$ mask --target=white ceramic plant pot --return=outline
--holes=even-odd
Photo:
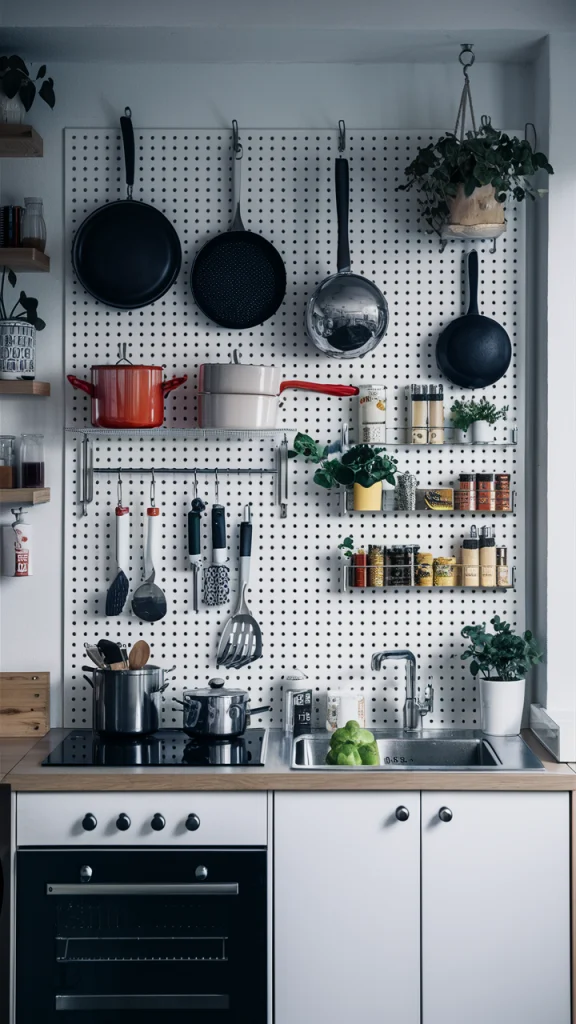
[[[35,376],[36,338],[36,328],[24,320],[0,320],[0,380],[33,380]]]
[[[454,441],[459,444],[467,444],[471,442],[471,439],[469,430],[466,431],[455,427],[454,434]]]
[[[494,438],[494,426],[483,420],[479,420],[472,423],[470,429],[472,442],[476,444],[489,444],[493,442]]]
[[[482,728],[485,733],[498,736],[514,736],[520,733],[525,693],[525,679],[510,681],[480,679],[480,689],[482,720]]]
[[[18,124],[23,123],[26,111],[24,106],[18,94],[11,98],[2,93],[0,96],[0,123],[11,124]]]

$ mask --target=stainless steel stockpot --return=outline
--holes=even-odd
[[[168,682],[164,682],[164,669],[149,665],[142,669],[134,670],[95,669],[91,678],[84,676],[93,688],[93,728],[100,733],[130,735],[145,735],[157,731],[159,727],[159,712],[160,694],[168,686]]]
[[[225,680],[216,678],[209,681],[208,687],[193,690],[185,688],[182,701],[176,701],[183,705],[183,730],[191,736],[209,736],[223,738],[230,738],[242,735],[245,731],[250,716],[271,710],[270,706],[249,707],[250,695],[247,691],[225,688]]]

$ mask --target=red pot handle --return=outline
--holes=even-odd
[[[174,377],[168,380],[162,382],[162,388],[164,396],[168,394],[179,387],[187,381],[188,377],[189,376],[185,375],[181,377]]]
[[[329,384],[321,384],[311,381],[301,381],[296,380],[292,381],[282,381],[280,385],[280,393],[289,388],[294,389],[301,389],[342,397],[358,395],[359,391],[358,387],[351,385]]]
[[[67,379],[75,389],[78,389],[83,391],[91,397],[94,397],[94,387],[92,383],[79,378],[74,375],[67,375]]]

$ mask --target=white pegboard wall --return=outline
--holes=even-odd
[[[264,659],[227,680],[250,689],[256,702],[273,704],[273,714],[261,720],[282,724],[281,675],[296,665],[306,671],[316,692],[317,725],[322,722],[325,688],[349,682],[366,690],[371,724],[401,724],[404,666],[388,663],[381,674],[370,673],[371,652],[386,647],[410,647],[418,656],[420,682],[435,681],[436,708],[425,724],[442,727],[479,726],[476,688],[459,658],[462,625],[500,614],[521,629],[524,615],[524,329],[525,259],[522,215],[508,209],[508,231],[490,256],[490,242],[480,245],[480,308],[505,326],[513,343],[513,362],[504,380],[483,392],[498,405],[507,404],[520,430],[517,448],[395,447],[400,469],[415,471],[421,486],[451,486],[462,471],[511,472],[518,499],[516,516],[409,513],[341,515],[339,496],[312,485],[313,467],[292,460],[289,517],[281,521],[274,503],[274,477],[258,471],[274,466],[274,441],[200,442],[187,438],[102,438],[95,443],[95,466],[157,466],[157,495],[165,528],[160,582],[168,598],[168,616],[153,626],[125,614],[111,622],[103,614],[106,590],[114,571],[113,529],[116,477],[95,475],[95,500],[84,520],[76,516],[76,442],[67,440],[64,725],[90,726],[91,691],[82,678],[83,643],[105,635],[131,643],[142,636],[152,644],[154,663],[178,667],[164,707],[164,725],[179,722],[169,699],[185,686],[203,685],[214,673],[218,634],[230,608],[191,610],[186,547],[186,519],[196,465],[200,494],[213,501],[215,479],[201,474],[201,466],[252,467],[250,476],[220,475],[220,498],[227,507],[232,567],[237,549],[237,527],[245,501],[253,501],[255,549],[249,603],[264,632]],[[228,360],[237,346],[243,361],[281,365],[284,377],[348,383],[385,382],[389,390],[389,426],[405,424],[405,385],[441,381],[435,362],[435,342],[442,325],[465,309],[463,243],[450,244],[441,255],[437,238],[426,234],[419,223],[414,195],[394,191],[418,145],[434,137],[433,133],[347,130],[350,171],[350,235],[353,269],[377,281],[390,306],[390,327],[382,344],[362,359],[340,362],[321,355],[307,338],[303,324],[307,298],[324,277],[335,269],[336,237],[333,180],[338,131],[241,130],[244,153],[242,210],[245,226],[269,237],[284,257],[288,281],[286,298],[276,317],[251,331],[233,332],[214,326],[196,309],[188,284],[194,254],[207,237],[226,229],[232,217],[231,131],[137,130],[136,197],[158,205],[179,230],[184,265],[174,288],[156,304],[133,312],[108,310],[83,292],[68,266],[66,298],[66,371],[88,376],[92,363],[116,362],[118,342],[127,342],[132,362],[162,363],[168,375],[188,372],[188,384],[166,399],[166,427],[196,426],[196,369],[202,361]],[[516,591],[408,590],[340,594],[340,539],[349,533],[360,543],[418,543],[437,554],[456,553],[472,522],[490,520],[517,570]],[[66,131],[66,219],[68,243],[81,220],[98,204],[125,196],[120,132],[76,129]],[[337,440],[342,422],[353,422],[353,402],[293,390],[286,394],[278,424],[302,430],[323,441]],[[132,508],[131,583],[136,587],[142,578],[143,523],[150,478],[136,474],[124,478],[124,497]],[[68,392],[67,425],[90,426],[89,402],[81,393]],[[444,381],[446,411],[459,392]],[[172,466],[190,467],[190,476],[170,476]],[[205,554],[209,556],[208,517],[204,528]]]

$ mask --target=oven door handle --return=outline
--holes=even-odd
[[[148,883],[138,884],[115,884],[86,882],[88,883],[72,884],[46,883],[46,894],[50,896],[86,896],[101,895],[130,896],[155,895],[168,896],[172,895],[197,896],[237,896],[239,892],[239,883],[210,883],[164,884]]]

